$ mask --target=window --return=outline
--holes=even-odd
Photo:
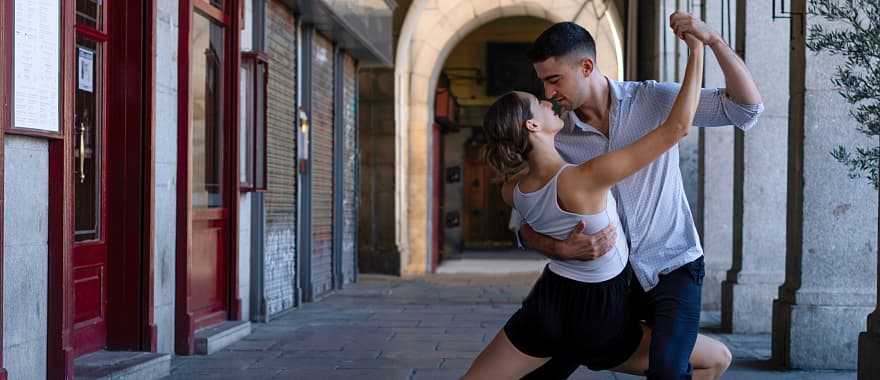
[[[268,59],[265,53],[243,53],[241,61],[241,88],[240,153],[240,185],[241,191],[265,191],[267,187],[266,151],[267,111]]]
[[[223,194],[224,126],[224,91],[225,85],[223,76],[225,61],[224,26],[196,11],[193,15],[190,49],[191,75],[192,134],[191,139],[192,171],[192,207],[205,208],[218,208],[223,206]]]
[[[536,75],[532,65],[526,54],[531,44],[526,43],[488,42],[487,47],[487,80],[486,95],[491,96],[498,96],[513,90],[527,91],[537,96],[543,94],[543,85]]]

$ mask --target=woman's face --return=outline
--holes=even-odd
[[[527,93],[523,93],[520,95],[527,98],[530,103],[530,109],[533,116],[531,120],[543,131],[555,134],[557,132],[564,126],[563,120],[554,112],[553,103],[548,100],[538,100],[534,95]]]

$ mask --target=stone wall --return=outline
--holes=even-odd
[[[43,139],[6,135],[4,143],[4,198],[3,285],[3,360],[9,379],[41,379],[46,377],[48,287],[48,183],[49,166],[48,143]]]
[[[176,239],[177,233],[177,197],[178,95],[178,45],[179,13],[178,0],[158,0],[156,7],[157,18],[156,22],[155,75],[155,139],[154,168],[155,172],[154,199],[154,234],[153,238],[154,254],[154,319],[158,330],[157,343],[157,352],[174,353],[175,314]]]
[[[358,137],[361,159],[360,164],[358,218],[358,270],[362,273],[400,274],[400,254],[396,247],[395,238],[395,183],[397,179],[395,175],[394,78],[392,70],[371,68],[359,70],[358,103]]]

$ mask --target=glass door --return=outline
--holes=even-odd
[[[108,279],[106,222],[107,218],[106,201],[107,190],[106,169],[106,82],[107,28],[104,17],[109,0],[76,0],[76,44],[75,113],[73,129],[74,145],[73,155],[74,211],[75,234],[72,255],[74,291],[74,311],[73,342],[76,356],[106,347],[107,329],[106,324]]]

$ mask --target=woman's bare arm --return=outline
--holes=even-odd
[[[688,134],[698,105],[703,73],[703,42],[687,33],[685,37],[687,44],[691,49],[682,85],[671,110],[665,121],[660,126],[626,147],[597,157],[576,167],[579,185],[597,191],[604,191],[623,179],[631,175],[656,159],[675,145]]]

